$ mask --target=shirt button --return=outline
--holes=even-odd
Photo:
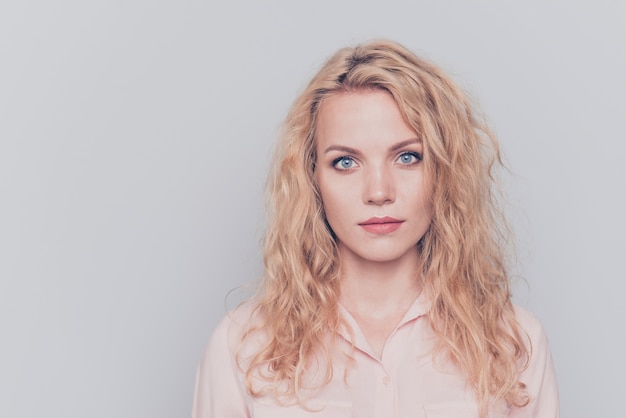
[[[384,376],[382,380],[382,382],[384,385],[388,385],[390,383],[390,379],[389,376]]]

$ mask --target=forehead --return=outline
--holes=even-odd
[[[320,106],[317,120],[316,139],[318,148],[333,144],[337,144],[353,146],[370,146],[375,144],[384,145],[409,139],[417,139],[418,135],[406,122],[397,104],[391,94],[383,90],[360,90],[336,93],[324,99]]]

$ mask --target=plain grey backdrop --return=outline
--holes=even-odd
[[[323,60],[339,47],[378,37],[394,39],[439,64],[478,99],[500,139],[510,173],[504,179],[510,219],[517,234],[519,261],[515,271],[515,301],[533,310],[548,330],[559,379],[563,418],[616,417],[624,412],[626,342],[624,293],[625,215],[626,28],[623,1],[354,1],[217,1],[0,0],[0,417],[168,418],[189,416],[196,365],[214,326],[238,296],[225,303],[227,291],[257,279],[261,272],[259,242],[263,232],[263,186],[274,137],[291,102]]]

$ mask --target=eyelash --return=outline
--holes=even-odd
[[[396,160],[397,162],[401,158],[408,155],[414,158],[414,161],[406,163],[401,163],[401,165],[408,166],[412,166],[422,161],[423,157],[421,153],[411,151],[407,151],[401,153]],[[347,171],[352,170],[353,166],[342,168],[337,165],[342,162],[348,160],[353,162],[351,163],[355,163],[355,161],[352,157],[348,156],[342,156],[335,158],[332,162],[332,167],[340,171]]]
[[[353,167],[344,168],[338,167],[338,164],[343,161],[346,160],[353,161],[351,162],[355,163],[354,159],[352,157],[346,156],[340,156],[332,161],[332,166],[336,169],[342,171],[347,171],[353,168]]]
[[[406,151],[399,155],[398,159],[396,161],[404,156],[408,155],[414,157],[415,159],[416,160],[409,163],[404,163],[401,165],[406,165],[411,166],[416,164],[423,160],[423,158],[422,154],[415,152],[410,151]]]

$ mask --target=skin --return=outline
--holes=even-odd
[[[338,93],[325,99],[320,106],[316,136],[317,155],[316,176],[327,219],[336,236],[341,264],[340,291],[340,303],[354,316],[376,355],[381,357],[385,342],[421,290],[417,274],[420,262],[417,243],[427,231],[432,219],[430,197],[432,188],[422,161],[423,146],[417,134],[405,122],[397,105],[390,94],[381,90]],[[367,226],[368,219],[385,216],[395,219],[393,225]]]

